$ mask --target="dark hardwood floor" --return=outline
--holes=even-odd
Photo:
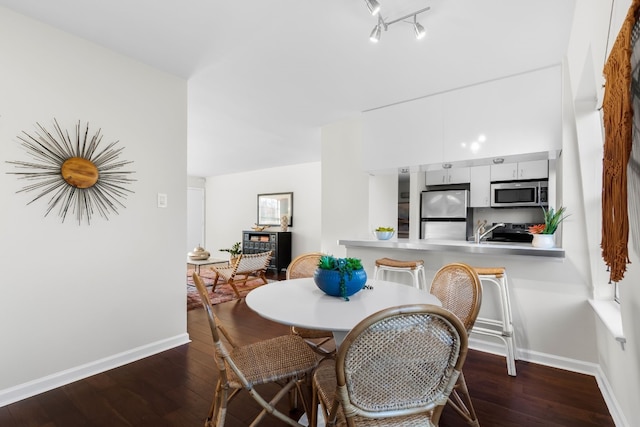
[[[214,388],[216,373],[212,357],[213,348],[209,328],[203,310],[188,311],[188,329],[192,342],[188,344],[136,362],[62,387],[16,403],[0,408],[0,427],[22,426],[63,427],[88,426],[201,426],[208,411]],[[517,377],[509,377],[506,373],[504,358],[470,350],[464,369],[466,380],[482,427],[565,426],[601,427],[614,425],[593,377],[520,361],[517,362]],[[215,306],[215,310],[228,329],[241,344],[289,332],[287,327],[262,319],[250,310],[243,301],[225,303]],[[246,393],[242,393],[230,406],[227,423],[228,427],[245,427],[258,412],[258,407]],[[462,427],[467,425],[447,407],[439,424],[444,427]],[[281,422],[267,417],[262,426],[283,426]]]

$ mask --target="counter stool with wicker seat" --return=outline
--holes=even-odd
[[[496,286],[498,290],[500,299],[500,319],[491,319],[482,317],[478,317],[474,326],[472,332],[484,335],[492,336],[500,338],[504,342],[506,349],[506,353],[507,371],[510,376],[516,376],[516,369],[515,360],[517,359],[511,307],[507,279],[506,267],[473,267],[480,279],[482,283],[490,283]]]
[[[387,258],[383,258],[375,260],[374,279],[385,280],[386,272],[402,272],[410,274],[413,280],[413,285],[418,289],[428,290],[425,273],[423,260],[414,260],[406,261]]]

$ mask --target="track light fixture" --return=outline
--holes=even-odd
[[[380,10],[380,3],[376,0],[365,0],[367,7],[372,15],[374,15],[374,16],[378,14]]]
[[[386,31],[386,25],[382,19],[380,15],[378,17],[378,23],[373,29],[370,35],[370,39],[373,43],[377,43],[380,40],[382,28]]]
[[[416,39],[420,40],[426,36],[426,31],[424,27],[419,23],[417,21],[417,15],[414,15],[414,20],[413,25],[416,37]]]
[[[370,41],[374,43],[376,43],[379,41],[381,34],[381,30],[380,26],[376,25],[372,31],[370,35]]]
[[[389,26],[398,22],[404,22],[412,25],[415,33],[416,39],[423,39],[426,35],[426,30],[417,20],[417,15],[418,15],[431,9],[428,7],[424,8],[388,22],[378,13],[379,11],[380,6],[378,2],[374,0],[364,0],[372,14],[376,14],[377,12],[378,21],[376,25],[373,29],[370,35],[370,40],[376,44],[380,39],[382,30],[387,31]],[[371,4],[375,4],[378,8],[375,13],[372,8]],[[406,19],[410,18],[413,17],[413,21],[406,21]]]

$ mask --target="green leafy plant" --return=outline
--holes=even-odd
[[[233,244],[231,248],[221,249],[218,250],[221,251],[230,253],[231,257],[234,258],[241,254],[242,253],[241,242],[237,242]]]
[[[324,255],[319,258],[318,267],[319,269],[333,271],[338,271],[340,280],[339,282],[341,297],[347,301],[349,300],[346,294],[346,278],[351,279],[354,271],[363,269],[363,267],[360,259],[354,258],[336,258],[331,255]]]
[[[377,232],[392,232],[396,230],[392,227],[379,227],[374,230]]]
[[[554,234],[561,222],[570,215],[565,215],[566,207],[561,207],[556,210],[552,208],[546,209],[542,206],[544,220],[544,224],[539,224],[529,227],[529,232],[533,234]]]

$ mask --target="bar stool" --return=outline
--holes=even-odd
[[[480,279],[482,283],[491,283],[497,286],[500,295],[501,319],[491,319],[478,317],[472,331],[479,334],[492,336],[500,338],[504,342],[506,349],[506,353],[507,371],[510,376],[516,376],[516,368],[515,364],[516,356],[516,350],[514,333],[512,321],[512,314],[507,281],[507,275],[505,267],[473,267]]]
[[[408,261],[396,260],[388,258],[382,258],[375,261],[374,278],[383,280],[386,275],[386,271],[401,272],[409,273],[412,276],[414,287],[418,289],[428,290],[425,273],[423,260],[416,260]],[[422,282],[420,284],[420,278]]]

